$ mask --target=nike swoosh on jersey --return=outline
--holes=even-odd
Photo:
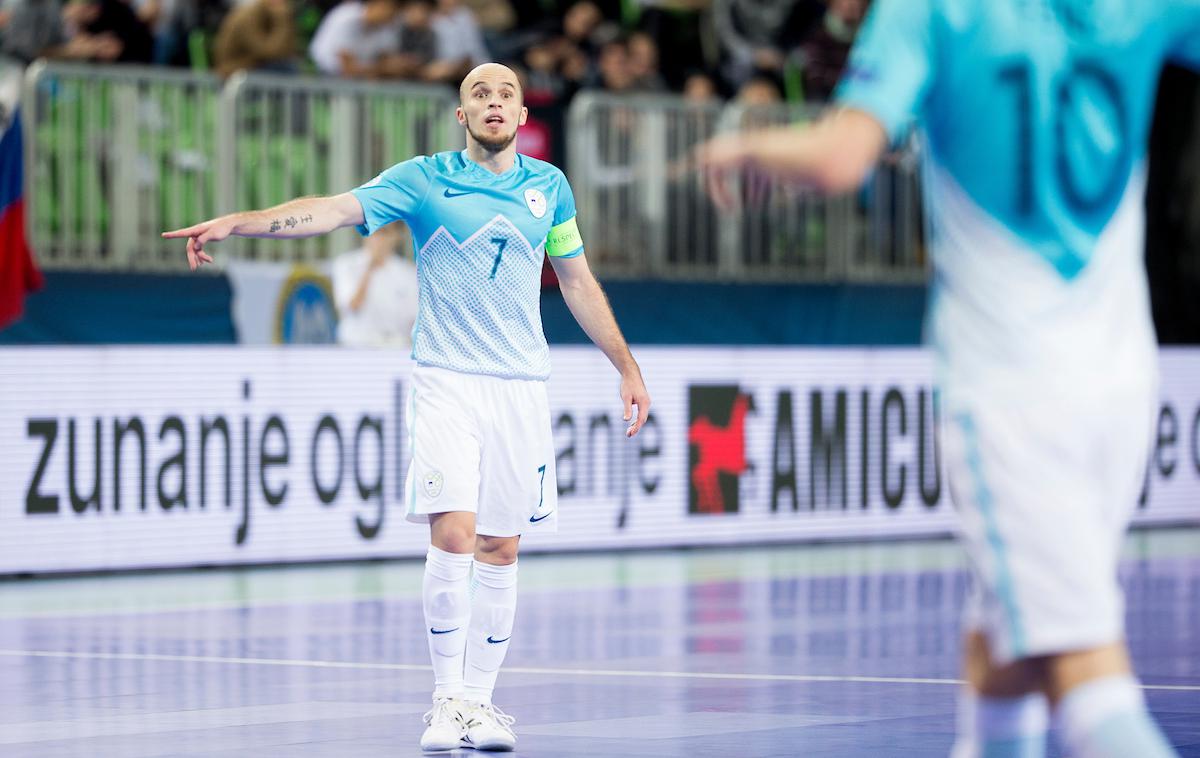
[[[474,194],[474,191],[466,191],[456,192],[451,190],[447,188],[444,191],[444,196],[448,198],[458,197],[467,195]]]
[[[556,511],[551,511],[541,516],[532,516],[529,520],[530,523],[536,523],[552,515]]]
[[[495,640],[489,635],[487,638],[487,642],[493,644],[497,644],[505,642],[509,640],[512,636],[499,640]]]
[[[445,630],[438,630],[431,628],[429,633],[437,635],[440,634],[445,634],[450,633],[456,631],[462,627],[456,627],[456,628]]]

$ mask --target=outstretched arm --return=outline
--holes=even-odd
[[[163,238],[188,238],[187,251],[189,265],[192,270],[213,260],[204,250],[204,245],[210,242],[217,242],[232,236],[271,238],[294,238],[320,235],[344,226],[360,225],[365,221],[361,204],[350,192],[333,196],[299,198],[268,209],[235,213],[213,219],[189,227],[162,233]]]
[[[624,405],[624,419],[631,422],[627,432],[628,437],[634,437],[649,417],[650,401],[638,364],[632,355],[618,326],[608,301],[582,253],[572,258],[550,257],[551,263],[558,277],[564,299],[573,316],[588,336],[610,360],[621,376],[620,394]],[[633,406],[637,406],[637,416],[633,415]]]
[[[843,79],[834,97],[840,106],[811,126],[782,128],[722,136],[703,144],[695,155],[707,175],[714,200],[726,207],[732,204],[726,181],[733,172],[745,170],[808,185],[829,195],[847,191],[862,183],[886,148],[890,138],[896,137],[907,123],[922,116],[935,77],[937,50],[934,0],[875,0],[856,38]]]
[[[854,189],[864,181],[888,145],[885,129],[877,119],[863,111],[846,109],[836,111],[811,125],[782,127],[720,136],[701,145],[696,152],[699,167],[706,172],[710,191],[717,203],[728,208],[734,203],[726,181],[733,172],[747,169],[780,179],[809,185],[825,194],[836,194]]]

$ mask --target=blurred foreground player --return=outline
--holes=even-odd
[[[1147,711],[1123,642],[1123,602],[1117,579],[1118,552],[1141,484],[1157,400],[1156,349],[1142,256],[1146,145],[1157,79],[1165,60],[1200,68],[1200,0],[877,0],[835,98],[841,108],[810,129],[787,128],[719,138],[701,147],[698,157],[718,201],[729,202],[727,182],[734,170],[758,171],[840,193],[860,184],[888,144],[913,117],[925,128],[935,273],[928,318],[948,422],[946,447],[953,494],[976,579],[976,596],[968,613],[965,669],[969,685],[961,698],[956,756],[1044,756],[1051,708],[1067,753],[1075,758],[1174,755]]]
[[[303,237],[353,225],[366,235],[398,219],[410,225],[416,247],[420,296],[413,352],[416,361],[407,415],[412,454],[407,483],[408,520],[430,522],[431,540],[423,585],[425,621],[435,677],[434,703],[420,745],[427,751],[462,747],[513,750],[512,719],[491,704],[493,688],[512,633],[515,613],[518,545],[521,533],[555,531],[557,494],[550,416],[545,385],[551,369],[540,317],[540,279],[543,257],[549,255],[571,313],[619,371],[629,437],[635,435],[649,416],[650,400],[640,373],[585,258],[571,189],[559,168],[518,154],[514,137],[527,115],[516,75],[504,66],[484,63],[462,81],[457,119],[466,129],[466,150],[414,158],[396,165],[356,190],[332,197],[299,199],[268,210],[233,214],[163,235],[188,238],[187,255],[192,268],[212,261],[204,246],[230,236]]]

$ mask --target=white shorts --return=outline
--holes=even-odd
[[[509,538],[532,531],[553,532],[557,530],[557,488],[549,406],[544,382],[467,374],[420,365],[413,371],[407,416],[411,456],[406,485],[409,521],[428,523],[428,514],[459,511],[476,513],[476,534]]]
[[[986,634],[992,658],[1000,666],[1025,657],[1088,649],[1119,641],[1123,636],[1123,598],[1117,579],[1117,565],[1123,537],[1140,493],[1149,452],[1155,405],[1153,392],[1125,391],[1098,396],[1031,401],[1029,396],[989,397],[986,402],[946,402],[946,452],[951,493],[961,516],[961,529],[976,581],[967,608],[966,628]]]

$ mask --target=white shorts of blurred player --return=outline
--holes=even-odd
[[[476,513],[476,534],[508,538],[529,532],[550,533],[557,530],[557,492],[554,451],[547,393],[544,381],[512,379],[462,373],[420,365],[414,369],[408,403],[408,423],[411,458],[406,484],[409,521],[427,523],[429,514],[459,511]]]
[[[1123,640],[1123,596],[1117,580],[1117,564],[1125,532],[1140,494],[1150,447],[1156,393],[1143,389],[1100,393],[1091,391],[1039,401],[1007,392],[970,400],[946,396],[946,457],[952,495],[960,515],[961,533],[975,575],[965,618],[967,630],[985,633],[994,663],[1001,666],[1021,658],[1089,649]]]

